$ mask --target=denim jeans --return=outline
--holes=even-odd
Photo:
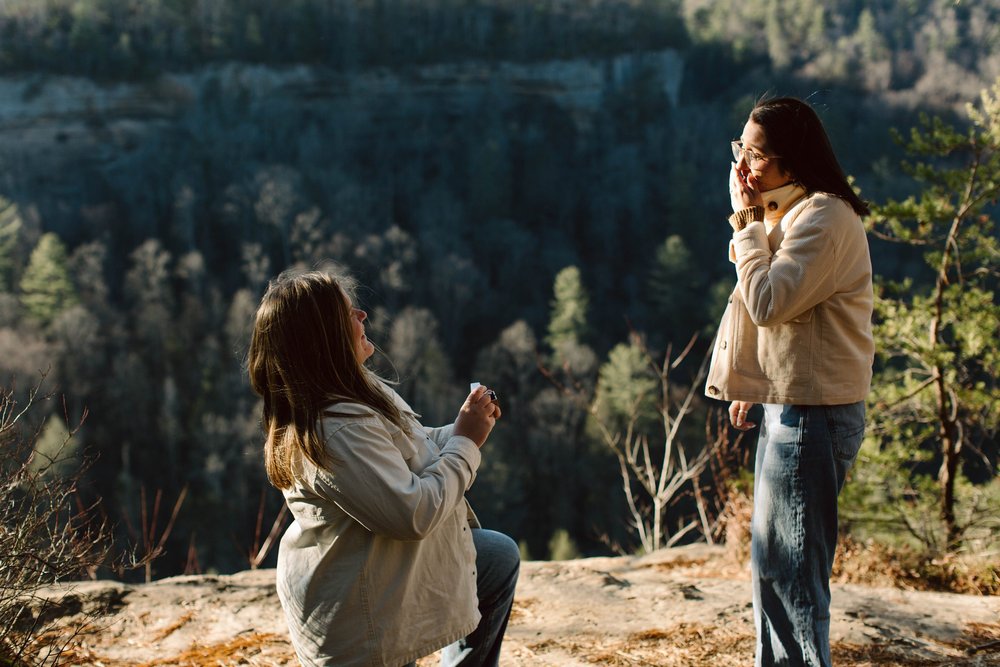
[[[511,612],[520,563],[519,547],[512,539],[501,533],[485,529],[473,529],[472,534],[476,552],[477,595],[482,618],[476,629],[457,644],[448,647],[442,652],[441,667],[496,667],[499,663],[501,645]],[[407,667],[412,667],[417,663],[410,663]]]
[[[765,405],[756,454],[751,559],[754,615],[757,634],[755,667],[788,666],[830,667],[830,592],[829,583],[838,536],[837,498],[860,448],[864,431],[864,402],[833,406]]]

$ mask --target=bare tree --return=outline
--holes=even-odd
[[[62,448],[42,452],[33,446],[39,434],[37,429],[25,436],[29,414],[40,405],[39,387],[44,377],[19,401],[14,386],[0,389],[0,495],[0,664],[56,665],[59,657],[85,627],[61,628],[59,622],[61,601],[44,595],[44,588],[54,583],[95,575],[98,566],[105,562],[110,548],[110,528],[100,519],[96,504],[88,504],[80,498],[79,483],[86,469],[86,461],[73,469],[66,469],[63,455],[87,414],[74,426],[67,418],[67,430]]]
[[[682,426],[694,410],[710,357],[705,356],[691,381],[679,386],[672,375],[689,355],[697,339],[694,335],[683,350],[675,357],[669,345],[661,361],[657,361],[638,335],[633,334],[629,343],[622,343],[610,351],[607,361],[601,368],[596,390],[592,394],[584,389],[559,383],[551,372],[542,367],[544,374],[567,394],[583,404],[590,416],[592,426],[601,441],[617,458],[622,489],[630,517],[630,523],[644,551],[649,552],[671,547],[691,531],[699,530],[704,538],[711,541],[714,530],[707,505],[700,493],[700,479],[723,439],[711,438],[698,446],[687,446],[683,441]],[[687,491],[695,498],[696,511],[687,523],[672,533],[667,526],[667,512]]]

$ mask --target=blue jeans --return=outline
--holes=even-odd
[[[458,665],[465,667],[496,667],[499,663],[501,645],[511,612],[520,563],[519,547],[511,538],[501,533],[485,529],[472,529],[472,535],[477,554],[476,561],[478,607],[482,617],[477,628],[460,642],[458,662],[452,657],[444,657],[443,667]],[[410,663],[407,667],[412,667],[417,663]]]
[[[838,534],[837,498],[860,448],[865,426],[864,402],[833,406],[765,405],[756,453],[751,558],[754,615],[757,634],[755,667],[788,666],[831,667],[829,639],[830,613],[830,579]]]

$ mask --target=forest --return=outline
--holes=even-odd
[[[121,551],[155,553],[146,577],[274,565],[261,540],[284,520],[281,496],[264,477],[258,401],[250,390],[243,365],[251,319],[268,280],[289,267],[333,266],[358,278],[378,369],[432,426],[451,421],[473,380],[501,393],[505,416],[491,437],[470,499],[484,524],[512,534],[530,559],[631,552],[694,539],[721,540],[727,499],[746,486],[751,445],[719,423],[721,405],[701,396],[699,369],[736,276],[727,259],[729,140],[738,135],[755,98],[765,94],[801,96],[817,107],[847,174],[876,211],[869,222],[873,263],[879,278],[879,344],[870,433],[845,504],[846,525],[861,538],[915,543],[932,550],[995,549],[1000,545],[997,399],[998,233],[993,226],[1000,175],[1000,117],[987,91],[1000,76],[1000,0],[544,0],[288,0],[8,0],[0,6],[0,218],[0,380],[18,406],[31,408],[18,427],[52,475],[70,475],[86,460],[76,502],[100,508]],[[622,452],[631,442],[667,462],[647,469],[678,481],[670,497],[644,498]],[[934,296],[949,308],[939,337],[908,346],[928,329],[922,314]],[[956,218],[967,223],[960,235],[935,232]],[[100,576],[139,577],[135,572],[102,570]]]

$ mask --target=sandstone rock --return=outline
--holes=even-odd
[[[504,648],[503,665],[568,667],[577,665],[752,666],[753,627],[749,580],[744,567],[734,564],[721,548],[695,544],[642,557],[593,558],[570,561],[523,563],[515,607]],[[258,570],[223,576],[179,576],[140,586],[107,581],[71,583],[49,591],[53,597],[68,596],[68,624],[79,623],[88,614],[103,611],[67,655],[68,663],[119,667],[130,665],[296,665],[274,588],[274,570]],[[1000,638],[1000,598],[909,591],[834,584],[832,636],[836,665],[1000,665],[1000,650],[986,648],[970,656],[965,650]],[[421,661],[422,666],[437,664],[434,655]]]

